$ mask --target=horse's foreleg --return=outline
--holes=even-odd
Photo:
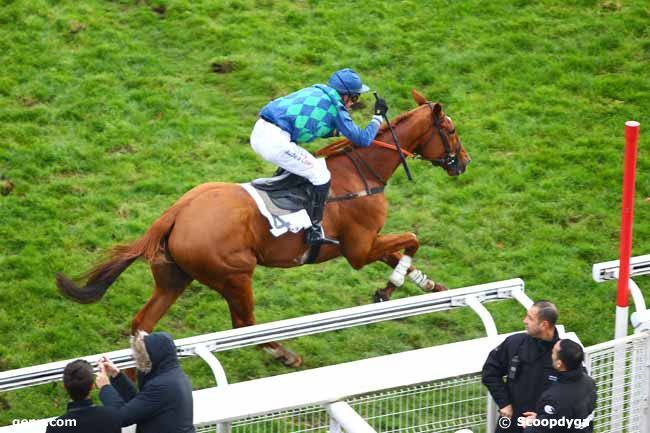
[[[388,257],[392,254],[404,250],[405,256],[412,257],[417,251],[419,247],[419,243],[414,233],[407,233],[405,234],[397,234],[381,235],[377,236],[372,240],[361,239],[350,242],[351,246],[344,244],[344,254],[350,263],[355,269],[359,269],[368,264]],[[371,248],[363,247],[371,243]]]
[[[395,289],[403,285],[406,275],[424,290],[430,291],[445,290],[444,286],[438,284],[432,281],[424,274],[412,266],[412,259],[419,248],[419,242],[415,234],[411,233],[400,234],[380,235],[375,238],[370,249],[363,258],[353,250],[350,254],[345,254],[352,265],[357,269],[366,264],[379,260],[383,261],[394,269],[385,288],[381,289],[376,292],[374,297],[375,301],[384,301],[389,299]],[[403,249],[404,253],[400,253]]]
[[[408,278],[425,292],[435,292],[447,290],[445,286],[432,280],[422,271],[411,265],[407,270],[406,274]],[[403,255],[399,252],[395,252],[380,259],[382,261],[392,268],[396,267]],[[395,287],[387,294],[389,298]],[[386,299],[379,299],[382,300],[388,300]]]
[[[255,325],[256,322],[254,314],[254,301],[252,285],[252,276],[247,273],[228,277],[225,284],[220,284],[215,287],[224,297],[228,304],[231,316],[233,328]],[[302,358],[298,355],[276,342],[270,342],[259,345],[262,349],[273,356],[273,358],[281,362],[286,366],[296,368],[302,365]]]
[[[392,274],[386,287],[376,292],[374,297],[375,301],[381,301],[388,300],[395,288],[402,285],[407,271],[411,266],[410,261],[417,251],[419,247],[419,243],[414,233],[406,233],[404,234],[397,234],[381,235],[377,236],[373,239],[363,238],[355,239],[355,242],[351,242],[344,245],[344,254],[350,263],[355,269],[359,269],[367,264],[380,260],[391,262],[394,269]],[[399,253],[404,249],[404,257]],[[363,247],[371,243],[370,248]],[[364,233],[356,233],[358,237]]]

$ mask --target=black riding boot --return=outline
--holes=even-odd
[[[321,223],[326,200],[329,192],[330,182],[323,185],[313,186],[313,194],[310,212],[310,216],[313,226],[305,231],[306,242],[311,245],[320,244],[330,244],[339,245],[338,241],[333,239],[327,238],[324,233]]]

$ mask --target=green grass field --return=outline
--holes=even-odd
[[[345,2],[268,0],[210,1],[2,1],[0,5],[0,174],[11,180],[15,189],[0,197],[0,371],[126,347],[131,318],[147,300],[154,283],[143,262],[129,268],[96,305],[78,305],[59,296],[53,279],[57,271],[76,276],[95,263],[107,247],[135,239],[186,190],[206,181],[241,182],[273,172],[248,146],[248,137],[259,110],[269,99],[326,79],[335,69],[351,66],[388,101],[393,116],[415,106],[409,95],[412,87],[445,106],[473,159],[466,174],[454,179],[424,162],[412,162],[413,184],[398,170],[386,192],[392,208],[384,233],[414,231],[422,242],[415,265],[452,288],[517,277],[525,279],[530,297],[556,301],[563,324],[589,346],[613,336],[615,283],[598,285],[591,280],[591,263],[617,258],[625,120],[641,121],[633,255],[648,254],[650,242],[650,154],[647,133],[650,110],[650,8],[646,0]],[[378,263],[355,272],[341,259],[321,265],[285,270],[258,268],[254,282],[259,323],[365,304],[389,276],[389,269]],[[308,368],[482,336],[481,321],[469,310],[463,309],[288,341],[286,345],[304,356]],[[230,328],[226,303],[209,289],[194,282],[158,326],[179,338]],[[0,395],[0,426],[14,419],[53,416],[63,411],[66,396],[59,383]],[[262,352],[252,347],[219,355],[232,382],[288,372]],[[489,305],[500,332],[519,331],[524,311],[512,301]],[[196,359],[182,363],[197,389],[213,385],[208,367]],[[371,96],[365,96],[365,107],[353,113],[361,125],[370,120]],[[420,290],[407,283],[395,297],[418,295]]]

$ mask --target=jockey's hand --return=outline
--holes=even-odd
[[[375,115],[386,116],[387,110],[388,112],[388,107],[384,99],[382,98],[377,98],[374,108],[374,113]]]

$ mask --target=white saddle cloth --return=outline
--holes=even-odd
[[[311,220],[306,210],[302,209],[298,211],[291,211],[278,208],[272,204],[271,200],[266,196],[265,192],[257,190],[249,183],[238,184],[247,191],[255,201],[260,212],[268,221],[270,225],[270,232],[276,237],[280,236],[288,232],[296,233],[303,229],[311,227]]]

